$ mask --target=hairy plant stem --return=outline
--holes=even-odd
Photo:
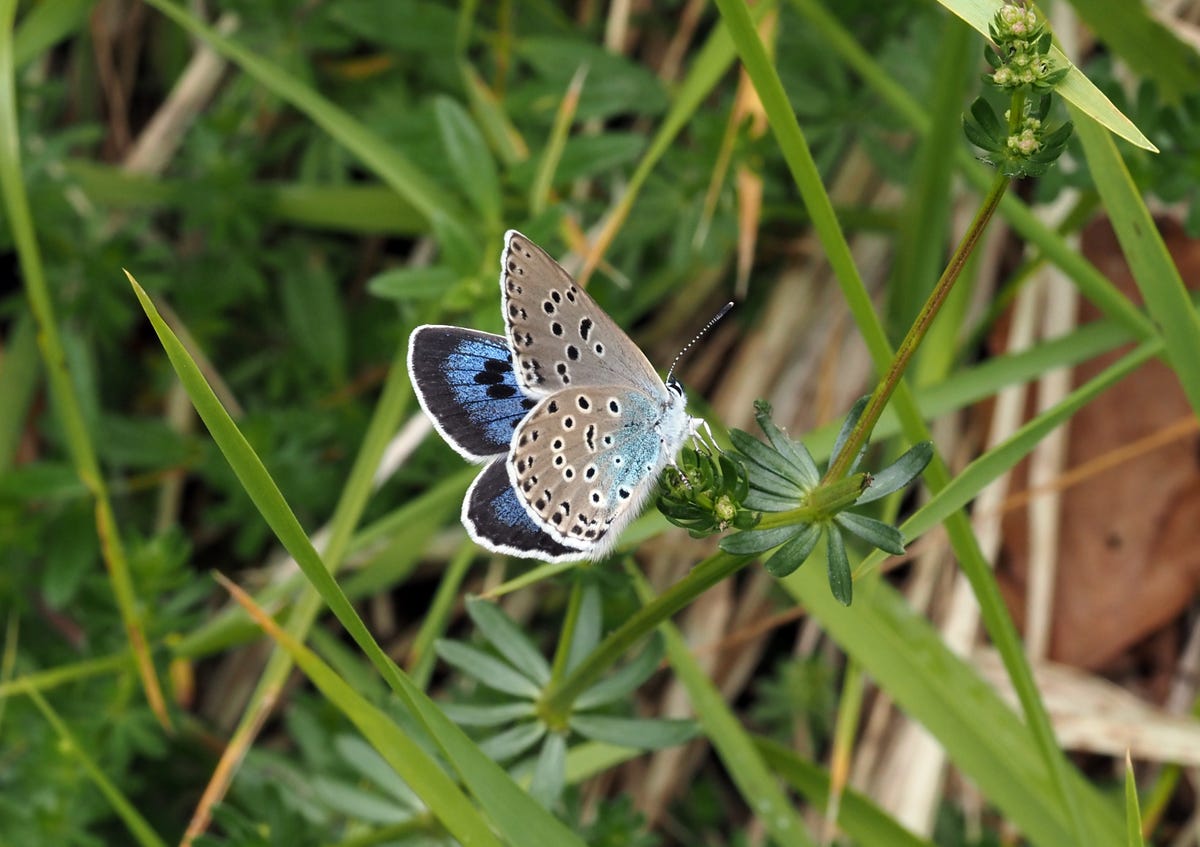
[[[866,407],[839,454],[831,464],[822,481],[823,485],[835,481],[845,476],[855,458],[863,447],[919,345],[948,296],[1011,182],[1009,178],[998,173],[982,204],[926,302],[898,348],[886,374],[874,391]]]

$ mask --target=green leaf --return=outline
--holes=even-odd
[[[664,654],[661,638],[653,637],[646,648],[640,654],[613,673],[588,689],[576,699],[574,707],[578,712],[620,700],[631,694],[647,679],[656,672]]]
[[[846,606],[851,606],[853,591],[853,581],[843,540],[840,531],[836,528],[831,526],[826,534],[827,542],[827,566],[829,583],[832,594],[839,602]]]
[[[986,136],[994,144],[1005,138],[1008,133],[1007,127],[1001,123],[993,108],[987,100],[981,96],[976,98],[972,103],[969,111],[975,122]],[[989,149],[994,148],[981,144],[979,146]]]
[[[573,714],[570,719],[570,728],[591,740],[640,749],[662,749],[683,743],[696,736],[697,728],[695,721],[679,719],[645,719],[586,714]]]
[[[435,643],[436,653],[446,662],[490,689],[532,700],[536,699],[540,691],[540,687],[528,677],[502,662],[471,646],[448,640],[440,640]]]
[[[851,533],[875,547],[895,555],[902,555],[904,551],[904,537],[895,527],[875,519],[849,512],[842,512],[835,516],[834,521]]]
[[[441,265],[417,268],[398,268],[382,272],[371,278],[367,283],[367,291],[378,297],[403,301],[430,301],[444,299],[447,291],[461,279],[460,273]]]
[[[819,524],[810,524],[802,529],[795,537],[780,548],[765,564],[766,571],[779,579],[792,573],[804,563],[811,554],[822,534],[825,525]]]
[[[737,555],[755,554],[770,550],[782,544],[798,533],[805,531],[805,525],[799,524],[793,524],[785,526],[765,529],[759,529],[740,532],[723,537],[719,544],[720,548],[726,552]]]
[[[300,272],[291,274],[281,287],[284,316],[290,334],[314,366],[323,372],[331,385],[340,386],[346,382],[349,359],[346,317],[339,291],[328,269],[318,266],[303,266]]]
[[[855,425],[865,409],[870,397],[865,395],[855,401],[845,418],[835,440],[831,454],[830,465],[836,462],[841,451]],[[855,457],[848,469],[851,473],[855,470],[866,448],[865,443],[858,456]]]
[[[771,409],[770,405],[762,401],[756,401],[756,421],[776,451],[789,462],[795,471],[797,480],[803,485],[809,487],[816,486],[821,478],[816,464],[808,450],[802,442],[791,439],[770,417]]]
[[[441,706],[442,710],[452,721],[461,726],[498,726],[510,723],[517,719],[536,716],[536,709],[534,703],[530,701],[482,705],[446,703]]]
[[[480,750],[497,762],[505,762],[520,755],[535,745],[546,733],[546,726],[538,720],[530,723],[517,725],[493,736],[480,743]]]
[[[750,491],[743,500],[743,506],[749,510],[783,512],[799,506],[799,498],[792,496],[781,496],[755,488],[752,484]]]
[[[803,494],[804,488],[798,471],[780,454],[749,434],[734,428],[729,434],[732,444],[752,465],[757,466],[757,472],[750,468],[751,487],[757,487],[780,496],[800,498]]]
[[[926,441],[913,446],[894,462],[873,476],[871,484],[855,502],[859,505],[872,502],[904,488],[923,471],[933,456],[933,442]]]
[[[1200,316],[1192,305],[1187,289],[1138,187],[1120,155],[1113,140],[1093,121],[1080,119],[1076,113],[1076,131],[1084,150],[1092,177],[1150,315],[1160,327],[1167,359],[1179,380],[1195,414],[1200,415]]]
[[[455,101],[445,96],[438,96],[433,103],[444,151],[461,189],[482,216],[488,229],[496,232],[500,231],[502,218],[500,184],[495,162],[483,136],[466,110]]]
[[[494,603],[476,598],[469,598],[466,604],[467,612],[486,640],[513,666],[539,686],[544,686],[550,679],[550,666],[542,654],[519,627]]]
[[[339,756],[355,771],[407,807],[413,809],[423,806],[419,798],[380,754],[359,736],[350,734],[341,734],[334,739],[334,747]]]
[[[560,733],[548,733],[538,756],[530,786],[530,793],[540,804],[547,808],[554,806],[561,796],[565,786],[566,766],[566,737]]]
[[[1127,839],[1127,847],[1144,847],[1143,828],[1137,788],[1130,756],[1127,751],[1126,759],[1124,793],[1125,797],[1125,812]]]

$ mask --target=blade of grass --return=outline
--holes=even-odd
[[[782,791],[738,718],[726,703],[723,696],[698,663],[678,630],[669,623],[665,622],[658,626],[664,637],[668,657],[677,677],[687,690],[689,698],[706,737],[717,753],[748,807],[776,843],[783,845],[811,845],[815,844],[799,814]],[[628,567],[627,571],[644,605],[651,603],[654,597],[645,579],[635,567]]]
[[[246,491],[279,540],[355,642],[412,715],[424,725],[445,756],[503,834],[515,843],[533,843],[583,847],[578,837],[515,785],[507,774],[475,745],[391,660],[374,639],[344,593],[326,568],[265,467],[218,401],[200,371],[160,315],[145,292],[130,275],[131,285],[202,420]]]
[[[1125,806],[1127,842],[1128,847],[1144,847],[1143,828],[1142,819],[1139,806],[1138,793],[1130,754],[1127,750],[1125,768]]]
[[[15,31],[14,65],[21,68],[67,36],[86,27],[93,5],[92,0],[44,0],[29,8]]]
[[[1194,411],[1200,416],[1200,318],[1193,307],[1186,287],[1143,199],[1111,137],[1104,129],[1077,111],[1072,111],[1077,135],[1082,144],[1092,177],[1150,315],[1161,329],[1166,358],[1175,372]]]
[[[65,684],[88,678],[127,670],[134,664],[132,656],[127,651],[51,668],[23,675],[0,683],[0,699],[6,699],[12,695],[34,691],[47,691]]]
[[[60,334],[29,206],[22,170],[14,71],[13,23],[17,0],[0,0],[0,186],[30,308],[37,326],[37,340],[45,364],[56,416],[60,419],[72,464],[94,501],[96,528],[109,580],[130,646],[137,660],[142,687],[149,704],[161,726],[170,731],[171,721],[144,631],[144,620],[130,572],[107,488],[85,420],[82,403],[67,368],[67,358]]]
[[[109,803],[113,810],[122,821],[135,841],[143,847],[166,847],[166,842],[162,840],[129,800],[103,770],[88,754],[86,748],[79,744],[66,724],[46,701],[37,690],[27,688],[24,692],[41,712],[59,737],[59,751],[74,760]]]
[[[944,646],[936,630],[910,608],[904,598],[882,580],[866,580],[858,585],[853,607],[845,608],[832,597],[820,568],[803,567],[782,581],[784,588],[818,620],[839,646],[861,663],[866,670],[908,715],[921,722],[939,741],[956,765],[980,790],[1034,844],[1057,845],[1076,843],[1075,829],[1065,810],[1041,749],[1022,721],[968,665]],[[1113,805],[1072,768],[1066,768],[1072,792],[1092,823],[1089,847],[1117,847],[1123,839],[1120,819]]]
[[[405,348],[401,346],[397,351],[366,434],[334,511],[323,556],[324,566],[332,574],[340,570],[352,536],[374,486],[373,479],[389,440],[398,427],[412,396],[408,383]],[[272,654],[193,814],[184,838],[187,843],[206,829],[213,808],[223,798],[238,767],[281,695],[292,667],[291,658],[284,650],[276,650]],[[296,599],[287,620],[287,633],[298,640],[303,641],[323,607],[322,598],[312,584],[305,584]]]
[[[259,608],[247,594],[220,574],[215,577],[245,610],[297,665],[329,701],[359,729],[363,736],[428,807],[447,830],[465,844],[501,845],[475,807],[435,761],[387,715],[362,697],[314,653],[278,626],[272,617]]]
[[[31,316],[27,313],[18,318],[8,338],[0,364],[0,476],[12,468],[20,438],[25,428],[40,373],[35,323]]]

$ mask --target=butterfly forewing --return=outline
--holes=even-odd
[[[537,523],[564,545],[585,545],[592,557],[601,553],[614,543],[622,528],[635,516],[654,485],[659,471],[672,457],[688,431],[688,419],[680,407],[663,403],[644,393],[619,384],[565,388],[542,400],[518,427],[508,461],[509,474],[517,494]]]
[[[518,382],[527,391],[540,397],[568,387],[626,384],[654,395],[666,392],[662,382],[644,355],[617,324],[603,312],[595,302],[550,256],[517,231],[507,232],[501,274],[502,306],[507,333],[514,354]]]

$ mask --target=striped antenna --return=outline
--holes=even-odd
[[[672,362],[665,381],[669,384],[673,378],[673,373],[679,361],[703,336],[727,314],[735,305],[734,301],[728,301],[714,317],[710,319],[692,339],[681,349]]]

